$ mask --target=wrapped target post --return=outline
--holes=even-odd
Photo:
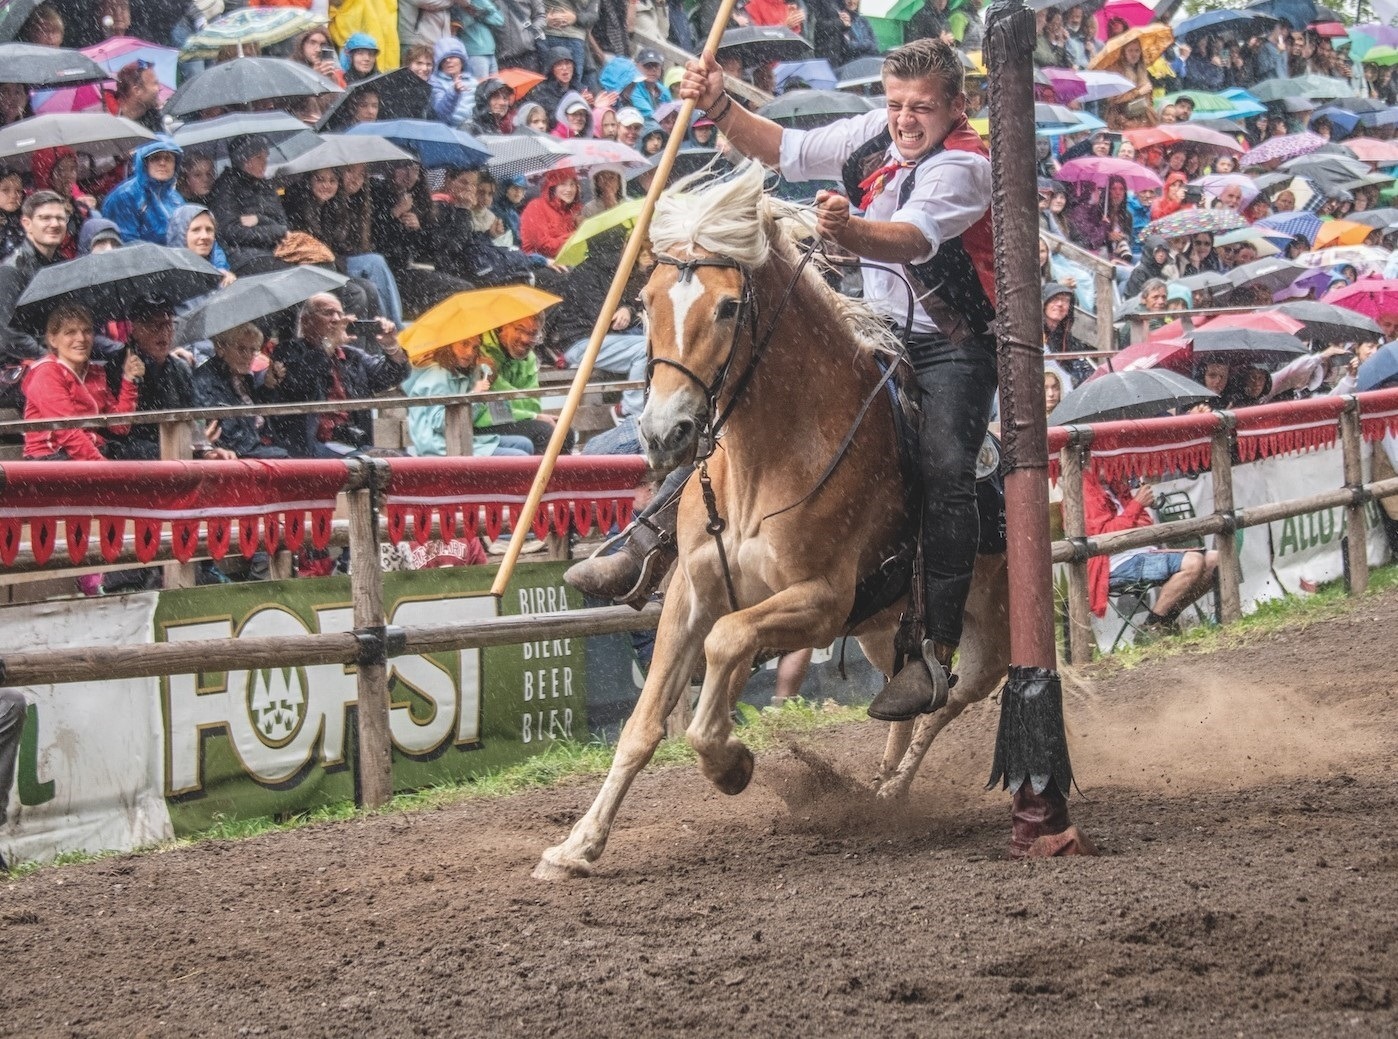
[[[1094,853],[1090,842],[1069,823],[1067,799],[1073,780],[1064,727],[1061,684],[1056,664],[1048,506],[1047,426],[1044,409],[1041,299],[1037,266],[1038,221],[1033,83],[1034,14],[1019,0],[998,0],[988,11],[984,54],[988,71],[995,274],[998,317],[996,323],[1008,547],[1011,665],[1001,696],[1001,715],[989,787],[999,784],[1012,791],[1012,857]]]

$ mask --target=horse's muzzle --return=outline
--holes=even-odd
[[[699,441],[699,433],[707,419],[707,406],[695,394],[681,390],[661,400],[651,397],[638,421],[638,431],[650,466],[661,471],[668,471],[694,461]]]

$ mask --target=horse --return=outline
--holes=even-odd
[[[845,632],[859,581],[894,555],[910,526],[892,404],[882,391],[878,353],[896,348],[897,339],[870,308],[831,289],[800,250],[803,210],[765,195],[765,169],[748,162],[726,179],[685,178],[658,201],[649,235],[658,262],[642,292],[652,357],[649,398],[638,424],[651,466],[664,470],[701,459],[700,470],[684,487],[678,511],[678,560],[664,599],[649,673],[597,798],[563,842],[544,851],[533,876],[542,880],[588,875],[602,853],[624,796],[661,741],[669,717],[704,657],[702,689],[686,734],[706,778],[725,794],[743,792],[753,775],[753,755],[732,733],[731,713],[759,653],[827,646]],[[956,682],[945,707],[916,721],[892,724],[875,782],[881,799],[903,797],[935,735],[964,710],[994,689],[1008,668],[1008,590],[1004,556],[982,556],[978,560],[967,608]],[[904,603],[894,601],[851,631],[874,666],[888,676],[894,667],[894,635]],[[709,440],[720,420],[723,437]],[[830,466],[848,436],[846,451]]]

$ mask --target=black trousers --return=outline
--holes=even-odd
[[[26,717],[27,703],[23,695],[16,690],[0,688],[0,824],[5,823],[10,792],[15,776],[18,751]]]
[[[964,610],[977,554],[980,530],[975,477],[976,461],[986,434],[998,378],[994,336],[977,337],[954,344],[939,334],[910,336],[909,353],[922,395],[920,430],[920,465],[924,488],[923,543],[924,565],[924,607],[927,638],[952,647],[960,643]]]

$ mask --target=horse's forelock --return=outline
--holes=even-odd
[[[765,220],[760,219],[766,173],[759,163],[748,161],[739,166],[731,176],[715,179],[711,170],[705,169],[681,179],[658,200],[650,227],[651,243],[657,252],[699,248],[709,253],[729,257],[750,270],[766,262],[769,246]]]

